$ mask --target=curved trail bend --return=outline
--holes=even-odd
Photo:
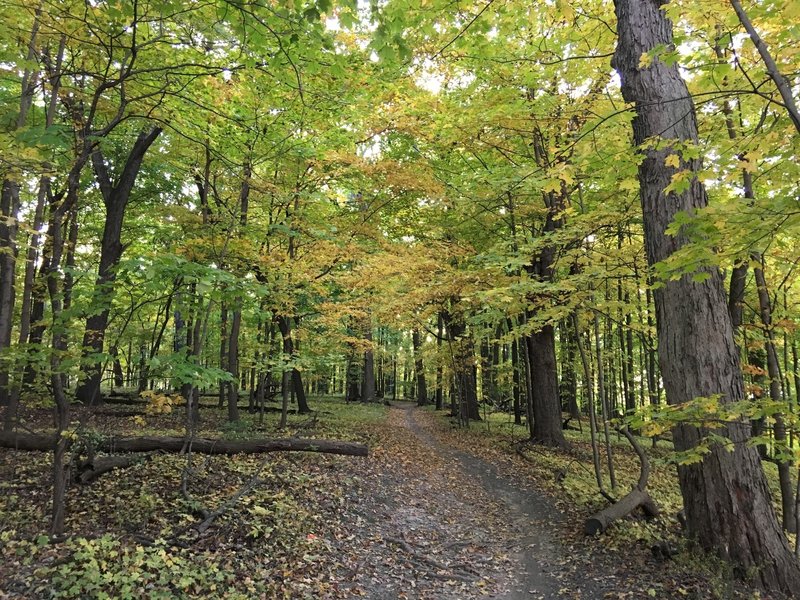
[[[495,598],[507,600],[566,598],[581,599],[604,598],[606,586],[579,573],[580,564],[554,535],[563,518],[545,496],[522,487],[477,456],[447,447],[421,425],[422,414],[413,403],[396,403],[390,410],[388,421],[380,433],[381,441],[357,477],[360,487],[359,502],[349,509],[356,540],[361,540],[360,559],[347,573],[353,594],[376,600],[412,599],[465,600],[472,598]]]

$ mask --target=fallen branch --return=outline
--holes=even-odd
[[[104,474],[115,469],[126,468],[143,462],[150,459],[151,455],[143,456],[107,456],[96,458],[94,460],[81,463],[76,470],[73,479],[74,482],[80,484],[90,484]]]
[[[633,447],[640,460],[640,474],[638,482],[631,491],[617,502],[591,516],[585,523],[585,534],[590,535],[604,532],[613,522],[628,515],[640,506],[648,519],[659,515],[659,509],[646,491],[646,487],[649,476],[649,462],[643,449],[628,428],[621,428],[617,431],[625,436]]]
[[[334,440],[292,438],[244,440],[219,440],[198,438],[192,441],[192,451],[203,454],[219,454],[230,455],[243,453],[248,454],[288,451],[314,452],[355,456],[367,456],[368,448],[364,444]],[[106,452],[182,452],[186,442],[185,437],[151,436],[130,438],[105,438],[94,443],[94,449]],[[54,449],[57,440],[55,435],[1,432],[0,437],[0,447],[4,447],[32,451],[50,451]]]

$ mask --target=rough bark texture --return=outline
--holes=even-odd
[[[554,328],[550,325],[545,325],[541,330],[530,335],[527,339],[531,364],[533,426],[531,439],[540,444],[558,447],[566,447],[567,443],[564,437],[562,425],[560,400],[558,386]]]
[[[734,422],[723,431],[733,442],[731,450],[716,445],[699,463],[678,467],[689,531],[705,549],[712,550],[731,561],[742,574],[750,574],[761,587],[791,592],[800,589],[800,571],[778,524],[764,476],[755,449],[746,446],[748,424]],[[660,364],[668,403],[676,404],[718,394],[725,403],[744,398],[743,383],[721,276],[716,268],[703,271],[704,281],[696,282],[690,274],[669,282],[654,291],[656,309]],[[641,55],[660,45],[669,49],[673,45],[672,28],[657,0],[615,0],[619,40],[612,64],[620,74],[624,99],[637,105],[632,127],[637,146],[652,138],[698,141],[693,102],[675,64],[669,66],[655,57],[649,67],[639,69]],[[650,265],[665,259],[687,242],[684,235],[669,236],[664,231],[680,210],[690,214],[707,204],[704,186],[695,178],[684,193],[664,193],[677,169],[665,166],[666,157],[676,152],[664,141],[656,147],[648,147],[639,169],[646,247]],[[676,426],[673,435],[677,451],[694,448],[706,432],[691,425]],[[701,167],[700,159],[681,163],[680,168],[697,172]]]
[[[477,395],[477,384],[475,376],[473,343],[470,337],[466,332],[466,327],[459,317],[448,313],[445,316],[446,325],[449,336],[449,341],[455,390],[456,394],[453,401],[458,400],[458,408],[455,416],[459,417],[462,423],[466,423],[471,420],[481,420]]]
[[[532,441],[549,446],[566,447],[567,443],[563,435],[555,344],[554,326],[548,323],[530,335],[527,339],[530,362],[530,377],[532,381],[532,394],[531,398],[533,418]],[[566,206],[566,192],[562,189],[561,193],[544,193],[545,204],[548,212],[542,234],[550,235],[563,225],[561,212]],[[533,261],[528,270],[533,276],[542,281],[552,281],[557,247],[552,243],[543,247]],[[538,156],[546,155],[540,136],[535,136],[534,149]]]
[[[220,440],[197,438],[191,441],[191,450],[196,453],[229,455],[243,453],[263,453],[281,451],[300,451],[359,456],[366,456],[368,452],[367,446],[359,443],[330,440],[293,438],[279,439],[233,440]],[[131,438],[108,438],[95,443],[95,450],[107,452],[151,452],[155,451],[180,452],[188,446],[188,440],[183,437],[150,436]],[[52,435],[21,433],[5,433],[0,433],[0,447],[14,448],[20,450],[43,451],[53,450],[56,446],[57,438]]]

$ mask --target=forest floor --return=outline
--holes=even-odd
[[[49,454],[0,449],[0,598],[265,598],[311,599],[336,598],[468,600],[474,598],[522,599],[757,598],[676,539],[677,525],[667,517],[653,524],[632,517],[596,539],[582,536],[584,518],[603,503],[586,484],[586,450],[575,437],[570,455],[539,450],[525,458],[514,451],[515,439],[490,420],[469,430],[454,428],[443,414],[402,402],[388,408],[378,405],[349,405],[337,400],[317,401],[315,417],[294,416],[289,434],[323,438],[345,438],[369,443],[371,453],[365,458],[311,454],[279,453],[262,456],[211,457],[159,454],[87,486],[72,486],[68,498],[67,540],[48,539]],[[217,413],[206,410],[201,435],[234,438],[286,436],[248,414],[238,426],[219,425]],[[94,417],[94,433],[142,433],[123,406]],[[181,430],[181,415],[147,416],[148,434],[176,434]],[[654,468],[654,496],[668,506],[674,484]],[[673,560],[651,555],[651,542],[664,537],[681,550]],[[199,508],[227,507],[207,530],[196,532]],[[26,416],[26,427],[46,429],[48,411],[32,409]],[[619,451],[616,460],[634,465],[619,478],[635,478],[635,459]],[[245,486],[250,486],[234,503],[230,500]]]
[[[387,600],[397,597],[451,599],[486,597],[519,600],[523,599],[744,598],[757,597],[750,591],[708,573],[700,573],[691,560],[675,561],[652,556],[649,535],[626,539],[587,539],[582,533],[585,507],[572,506],[566,513],[558,508],[554,498],[536,481],[542,474],[528,471],[506,451],[486,454],[473,436],[458,435],[440,416],[407,403],[395,403],[389,414],[381,445],[372,455],[382,477],[361,476],[369,483],[371,501],[353,507],[357,514],[368,514],[367,522],[382,533],[361,536],[372,541],[365,549],[365,567],[355,579],[356,589],[368,597]],[[376,466],[368,462],[360,464],[367,472]],[[448,574],[466,575],[453,580]],[[408,594],[409,584],[416,590]]]

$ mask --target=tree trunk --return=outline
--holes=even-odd
[[[532,406],[534,423],[531,436],[531,440],[539,444],[563,448],[567,447],[562,428],[561,410],[558,387],[554,329],[552,325],[545,325],[537,332],[532,333],[527,339],[530,355],[532,387]]]
[[[646,490],[650,469],[649,462],[644,450],[631,432],[627,429],[617,430],[626,437],[632,446],[640,461],[640,474],[638,482],[628,494],[610,506],[591,516],[585,523],[585,534],[592,535],[604,532],[613,522],[628,515],[636,509],[641,507],[646,517],[651,518],[659,516],[659,509]]]
[[[457,316],[447,313],[445,317],[445,324],[447,328],[453,372],[456,395],[454,402],[458,401],[457,414],[464,425],[471,420],[481,421],[478,403],[477,392],[477,386],[474,374],[474,357],[473,344],[470,336],[466,334],[466,327]]]
[[[292,338],[292,329],[291,318],[279,316],[277,319],[278,326],[284,341],[284,352],[288,354],[291,358],[295,357],[297,351]],[[302,414],[312,412],[307,403],[307,401],[302,383],[302,377],[299,369],[293,368],[291,377],[298,404],[298,412]]]
[[[437,411],[443,409],[443,389],[444,385],[442,360],[441,355],[441,349],[444,332],[444,323],[441,311],[437,316],[437,355],[436,378],[436,382],[435,403]]]
[[[228,312],[226,303],[222,300],[220,308],[220,333],[219,356],[219,365],[221,370],[227,371],[228,347]],[[218,394],[218,408],[221,409],[225,406],[227,385],[224,380],[220,380]]]
[[[122,228],[125,211],[145,154],[162,131],[160,127],[155,127],[140,133],[117,180],[113,181],[101,152],[97,148],[92,155],[92,162],[106,210],[106,214],[101,244],[100,261],[91,306],[94,313],[87,318],[83,343],[83,357],[86,362],[82,368],[83,383],[77,388],[76,397],[85,404],[91,405],[99,401],[102,365],[102,360],[99,356],[103,351],[104,340],[112,301],[116,276],[115,269],[122,255],[123,247],[121,240]]]
[[[293,438],[281,439],[223,440],[196,438],[192,440],[192,452],[216,455],[230,455],[242,453],[265,453],[279,451],[298,451],[360,456],[367,456],[368,451],[367,446],[359,443],[333,440]],[[95,444],[95,450],[106,452],[151,452],[155,451],[174,452],[181,452],[185,450],[187,439],[184,437],[152,436],[129,438],[104,438]],[[55,449],[58,437],[51,435],[24,433],[0,433],[0,447],[12,448],[20,450],[48,451]]]
[[[371,326],[368,321],[366,325],[365,340],[371,345],[364,353],[363,383],[362,384],[362,402],[371,403],[375,401],[375,384],[374,361],[374,353],[371,346],[372,338]]]
[[[298,414],[306,414],[312,412],[308,404],[305,389],[303,384],[301,371],[295,368],[292,371],[293,392],[295,392],[298,409]]]
[[[18,214],[20,206],[20,173],[5,173],[0,187],[0,354],[11,345],[16,293],[16,263],[18,252],[16,238],[18,231]],[[27,115],[33,103],[34,96],[39,80],[39,70],[35,67],[31,69],[26,66],[20,82],[19,110],[14,129],[21,129],[26,125]],[[40,25],[41,5],[36,11],[26,49],[26,59],[29,65],[36,60],[36,42]],[[0,361],[0,405],[8,405],[10,401],[10,367]],[[9,409],[6,416],[6,422],[13,422],[14,416]],[[57,63],[60,70],[63,46],[63,41]],[[52,111],[48,111],[48,115],[52,117]],[[16,405],[12,410],[16,414]]]
[[[17,250],[16,237],[18,227],[17,222],[20,186],[17,182],[4,179],[0,193],[0,353],[11,345],[16,290],[15,286]],[[0,406],[5,406],[9,404],[10,396],[10,358],[0,355]]]
[[[422,407],[428,403],[428,395],[423,359],[421,353],[421,346],[420,335],[418,329],[414,328],[412,332],[412,342],[414,354],[414,361],[416,377],[417,397],[417,404]]]
[[[763,267],[756,267],[754,271],[759,302],[759,312],[764,331],[767,360],[770,399],[776,403],[784,403],[778,354],[775,346],[772,319],[772,305],[764,273]],[[785,530],[794,533],[796,528],[794,486],[792,479],[792,462],[790,458],[790,448],[787,444],[787,435],[786,428],[782,414],[777,413],[773,416],[775,421],[774,432],[775,445],[778,451],[777,461],[780,487],[782,511],[782,523]],[[763,264],[760,255],[754,255],[753,259]]]
[[[732,449],[715,444],[699,462],[677,467],[689,530],[704,549],[713,550],[732,561],[741,574],[751,573],[762,587],[792,593],[800,587],[800,569],[778,524],[764,476],[755,450],[747,445],[747,423],[732,423],[723,429],[732,442]],[[720,272],[713,267],[689,274],[654,289],[661,369],[669,404],[681,404],[700,397],[720,395],[723,402],[734,402],[744,398],[743,382]],[[615,0],[619,40],[612,64],[621,77],[623,98],[637,107],[633,124],[634,140],[638,146],[653,138],[698,142],[694,105],[676,64],[668,65],[656,57],[648,67],[639,68],[641,56],[657,47],[673,47],[672,27],[657,0]],[[665,232],[679,211],[689,215],[708,204],[703,184],[695,177],[683,193],[665,192],[678,168],[667,167],[665,159],[677,151],[663,144],[641,150],[645,157],[639,168],[646,248],[650,265],[666,259],[687,242],[685,234],[669,235]],[[707,432],[687,423],[672,430],[677,451],[692,450]],[[682,160],[679,168],[699,172],[702,165],[700,159]]]
[[[227,404],[228,418],[229,422],[235,422],[239,420],[238,402],[239,398],[238,379],[239,363],[239,337],[241,326],[241,309],[237,308],[233,312],[231,323],[231,329],[229,338],[227,362],[227,369],[232,379],[227,384]]]
[[[577,314],[573,314],[572,318],[576,335],[576,344],[580,355],[587,400],[589,420],[594,472],[599,491],[605,496],[606,494],[603,482],[597,434],[596,405],[594,395],[594,384],[589,363],[588,354],[584,347]]]
[[[513,408],[514,418],[515,425],[522,425],[521,415],[522,417],[521,404],[522,391],[521,380],[521,367],[519,355],[519,339],[517,338],[512,341],[512,350],[511,359],[513,372],[512,379]]]
[[[361,398],[359,388],[359,369],[354,354],[350,358],[347,363],[345,379],[345,393],[347,402],[355,402],[360,401]],[[396,395],[396,380],[395,383],[395,393]]]
[[[576,419],[580,419],[580,412],[577,399],[577,380],[575,366],[575,354],[576,344],[574,328],[570,327],[567,319],[559,324],[562,352],[561,373],[559,390],[560,402],[562,408],[566,408],[571,418]]]

